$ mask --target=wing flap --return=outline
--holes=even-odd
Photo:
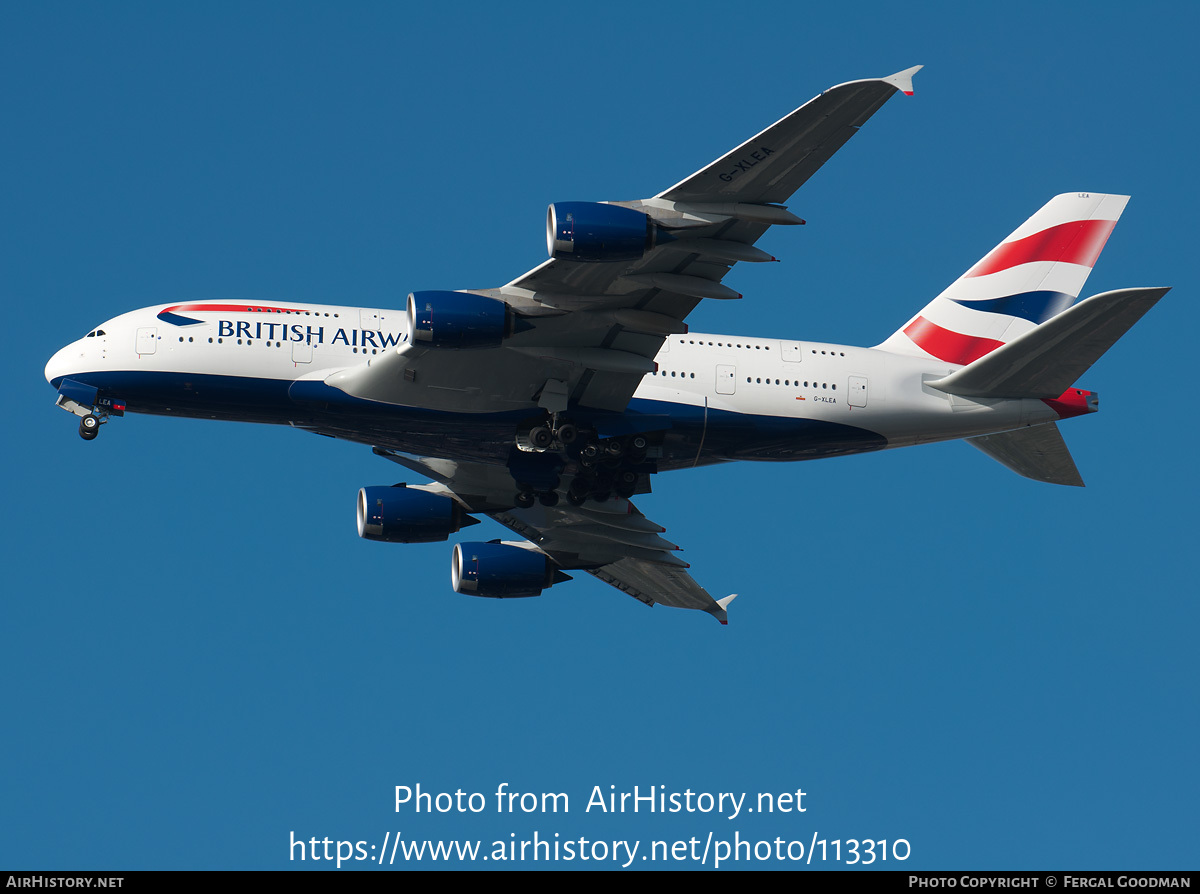
[[[677,557],[675,545],[656,535],[664,529],[643,516],[628,500],[613,499],[601,504],[590,502],[581,507],[564,506],[546,507],[542,506],[491,513],[492,518],[527,538],[566,569],[581,569],[649,605],[659,604],[708,612],[723,624],[727,619],[724,604],[718,602],[690,576],[687,563]]]
[[[712,615],[722,624],[727,624],[726,607],[733,597],[717,601],[683,569],[650,564],[629,557],[599,568],[587,569],[592,575],[643,602],[648,605],[660,604],[673,607],[704,611]]]

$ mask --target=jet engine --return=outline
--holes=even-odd
[[[648,216],[638,211],[616,205],[580,202],[559,202],[549,206],[547,216],[547,243],[550,256],[556,259],[582,261],[616,261],[640,259],[659,242],[672,241],[674,237],[663,230]]]
[[[542,591],[556,583],[572,579],[557,568],[550,558],[537,551],[498,541],[485,542],[468,542],[455,545],[452,558],[452,587],[457,593],[492,598],[509,598],[539,596]]]
[[[503,302],[487,297],[464,292],[446,291],[421,291],[408,294],[407,305],[408,328],[413,342],[421,347],[459,349],[496,347],[513,331],[513,316]]]
[[[401,484],[389,487],[385,486],[364,487],[359,491],[357,507],[358,532],[361,538],[384,542],[419,543],[444,541],[463,527],[478,524],[479,520],[471,516],[452,498],[416,487],[410,488]]]

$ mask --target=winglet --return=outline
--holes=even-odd
[[[728,625],[727,610],[728,605],[739,595],[735,593],[716,601],[715,606],[708,609],[709,613],[713,615],[722,625]]]
[[[892,84],[906,95],[913,95],[913,89],[912,78],[919,70],[923,68],[923,64],[915,66],[882,79],[886,82]]]

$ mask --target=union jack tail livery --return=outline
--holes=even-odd
[[[877,347],[894,353],[933,358],[954,364],[967,365],[1029,331],[1069,307],[1075,301],[1130,197],[1087,193],[1057,195],[925,307],[901,329]]]

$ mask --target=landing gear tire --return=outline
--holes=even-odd
[[[567,493],[567,502],[573,506],[582,506],[588,498],[588,493],[578,493],[572,490]]]
[[[516,506],[523,508],[531,508],[535,502],[535,497],[532,491],[518,491],[514,499]]]
[[[565,423],[557,428],[557,436],[560,442],[565,446],[572,444],[578,438],[578,430],[576,426],[570,423]]]
[[[634,472],[627,470],[619,473],[613,486],[613,489],[618,496],[628,499],[634,495],[638,482],[638,475]]]
[[[559,494],[555,491],[549,491],[538,494],[538,499],[543,506],[550,507],[556,506],[559,501]]]
[[[98,417],[94,415],[87,415],[80,420],[79,427],[79,433],[81,438],[89,441],[94,439],[98,436],[100,421]]]
[[[531,445],[538,450],[544,450],[550,447],[554,441],[554,435],[547,426],[535,426],[529,433],[529,440]]]

